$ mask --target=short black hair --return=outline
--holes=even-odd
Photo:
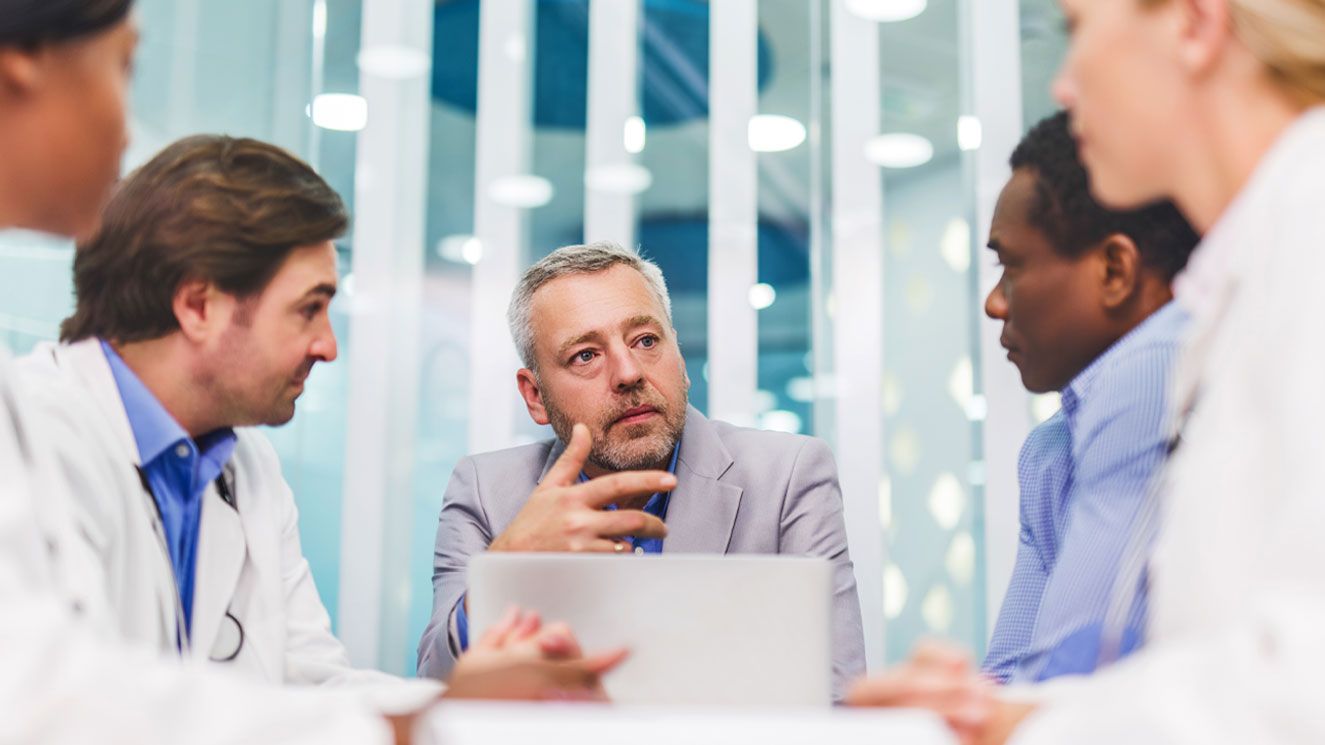
[[[0,0],[0,45],[12,45],[26,47],[36,47],[46,44],[63,42],[104,31],[124,20],[131,8],[134,0]]]
[[[1078,156],[1078,149],[1070,131],[1068,112],[1063,111],[1046,118],[1033,126],[1015,149],[1010,161],[1013,170],[1028,169],[1035,174],[1036,198],[1031,207],[1030,221],[1047,236],[1055,251],[1064,256],[1077,257],[1108,236],[1117,233],[1125,234],[1135,243],[1145,264],[1170,281],[1181,271],[1200,237],[1171,201],[1162,201],[1131,211],[1116,211],[1105,208],[1091,196],[1088,174]]]

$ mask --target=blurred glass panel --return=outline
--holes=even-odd
[[[929,635],[947,636],[981,653],[985,644],[981,504],[973,488],[970,465],[978,451],[978,433],[968,418],[974,394],[974,322],[981,306],[972,275],[972,234],[969,223],[973,190],[958,142],[958,120],[962,112],[958,4],[955,0],[930,0],[923,12],[908,20],[880,23],[882,138],[872,143],[867,157],[880,164],[884,187],[884,378],[882,384],[885,484],[880,490],[880,517],[887,539],[889,565],[883,572],[888,661],[903,659],[917,639]]]

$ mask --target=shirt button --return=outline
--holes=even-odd
[[[643,546],[636,546],[634,549],[634,553],[637,555],[643,555],[645,552]]]
[[[181,458],[186,458],[190,455],[190,451],[187,445],[183,443],[181,443],[176,446],[175,451],[176,455]]]

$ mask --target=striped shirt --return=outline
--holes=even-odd
[[[1109,607],[1113,583],[1135,516],[1149,493],[1148,485],[1164,461],[1169,431],[1167,398],[1170,369],[1179,351],[1187,315],[1173,302],[1161,308],[1106,350],[1062,390],[1062,410],[1031,432],[1022,449],[1019,463],[1021,540],[1012,576],[982,668],[1002,683],[1040,680],[1062,644],[1076,644],[1085,629],[1100,629]]]

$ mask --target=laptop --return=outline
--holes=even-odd
[[[688,706],[827,706],[831,704],[832,570],[826,559],[782,556],[612,555],[530,553],[486,553],[472,557],[468,568],[469,638],[477,638],[512,605],[539,612],[545,621],[567,621],[587,653],[625,645],[632,654],[603,680],[610,699],[621,704]]]

